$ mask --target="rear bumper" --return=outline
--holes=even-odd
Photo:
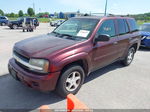
[[[46,75],[31,73],[31,72],[25,70],[16,64],[15,60],[13,59],[12,58],[9,62],[8,67],[10,73],[12,76],[11,72],[12,68],[16,73],[16,78],[14,79],[17,79],[27,86],[31,88],[39,90],[44,92],[49,91],[50,91],[54,90],[57,83],[58,78],[60,74],[60,72],[50,73]]]

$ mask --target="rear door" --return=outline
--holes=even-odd
[[[113,20],[107,20],[103,21],[96,35],[100,35],[105,34],[110,36],[110,41],[106,42],[99,42],[94,46],[93,51],[94,51],[93,54],[93,70],[95,70],[99,68],[103,67],[115,61],[116,59],[117,61],[118,55],[118,39],[116,34],[115,21],[116,20],[111,19]]]
[[[129,29],[129,27],[126,20],[124,19],[119,19],[115,20],[117,21],[117,28],[118,42],[118,47],[119,47],[118,51],[119,49],[118,53],[119,57],[122,57],[127,49],[128,49],[130,36]]]

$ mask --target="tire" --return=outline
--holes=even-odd
[[[7,25],[5,23],[1,23],[2,27],[3,26]]]
[[[64,98],[66,98],[67,95],[71,93],[72,94],[76,94],[79,90],[84,82],[85,75],[84,71],[82,67],[77,65],[72,65],[74,66],[71,66],[64,71],[61,75],[61,76],[58,81],[55,92],[60,96]]]
[[[136,48],[132,47],[130,48],[129,48],[128,52],[124,60],[122,60],[122,64],[125,66],[129,66],[132,62],[134,58],[135,53],[135,49]]]
[[[23,29],[23,32],[25,32],[25,29]]]
[[[13,29],[13,27],[11,26],[8,28]]]
[[[18,27],[18,26],[14,24],[15,25],[12,25],[13,30],[14,29],[17,29]]]
[[[57,27],[57,24],[54,24],[54,27]]]

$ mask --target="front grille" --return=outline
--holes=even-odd
[[[26,70],[29,70],[29,67],[26,66],[15,60],[16,64],[20,66],[22,68]]]
[[[28,63],[29,63],[29,58],[15,51],[13,51],[14,54],[22,60]],[[22,68],[28,70],[29,68],[21,63],[19,62],[15,59],[16,64],[20,66]]]
[[[13,51],[14,54],[21,59],[26,62],[29,62],[29,58],[15,51]]]

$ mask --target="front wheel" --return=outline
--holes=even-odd
[[[70,67],[65,70],[62,74],[58,82],[56,89],[57,94],[62,97],[66,98],[67,95],[71,93],[72,94],[76,94],[78,92],[82,85],[84,81],[85,75],[84,71],[82,67],[77,65],[74,65]]]
[[[123,65],[126,66],[130,65],[132,62],[134,58],[135,53],[135,49],[136,48],[132,47],[128,50],[127,56],[125,58],[122,62]]]

